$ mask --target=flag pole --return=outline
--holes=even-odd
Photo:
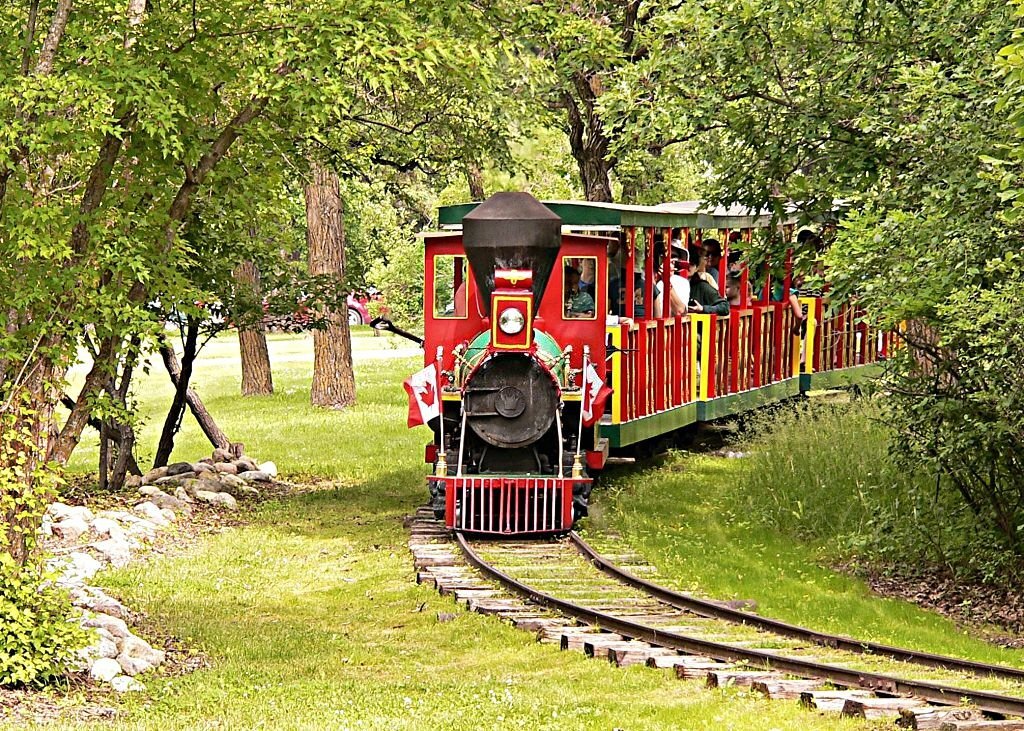
[[[443,346],[438,346],[436,352],[436,373],[435,384],[438,401],[439,417],[439,431],[440,449],[435,474],[442,477],[447,475],[447,469],[446,454],[444,436],[444,409],[441,386],[443,350]]]
[[[589,345],[584,345],[583,350],[583,368],[581,376],[581,395],[577,442],[572,469],[572,477],[577,478],[582,477],[583,469],[581,454],[583,430],[583,413],[588,390],[588,370],[590,350]]]

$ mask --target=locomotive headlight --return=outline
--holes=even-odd
[[[525,319],[522,313],[518,310],[514,308],[507,308],[500,314],[499,321],[499,327],[504,334],[509,335],[515,335],[521,332],[525,325]]]

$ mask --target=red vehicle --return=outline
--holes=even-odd
[[[349,293],[347,299],[349,325],[362,325],[370,322],[370,316],[367,307],[369,300],[366,296],[358,296],[354,293]]]
[[[853,383],[873,375],[889,348],[889,335],[866,328],[854,307],[844,305],[830,312],[822,296],[802,298],[809,314],[804,331],[789,303],[771,301],[771,278],[759,282],[756,300],[744,265],[738,290],[744,294],[727,315],[689,314],[653,317],[656,291],[669,292],[672,261],[667,242],[679,240],[685,248],[714,237],[722,243],[719,289],[725,291],[729,245],[747,247],[754,229],[774,224],[769,215],[738,209],[707,209],[696,202],[649,207],[567,202],[541,203],[524,193],[499,193],[483,203],[441,208],[440,222],[450,230],[425,237],[425,368],[405,383],[410,396],[410,425],[416,412],[435,434],[425,453],[433,472],[427,479],[434,513],[450,528],[474,533],[529,534],[565,532],[586,512],[594,477],[605,465],[610,451],[643,450],[686,427],[792,397],[811,389]],[[787,256],[782,291],[789,291],[793,272]],[[793,222],[782,222],[781,234],[791,238]],[[620,281],[634,283],[622,297]],[[607,416],[601,402],[611,392]]]

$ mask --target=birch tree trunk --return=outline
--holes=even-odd
[[[273,394],[272,372],[267,341],[262,321],[256,320],[254,324],[239,327],[239,341],[242,377],[241,384],[242,396]],[[257,309],[260,305],[262,296],[258,269],[252,261],[243,261],[234,270],[235,283],[251,306]]]
[[[311,180],[304,188],[306,206],[308,257],[309,270],[312,275],[326,275],[335,278],[340,292],[344,291],[344,240],[343,207],[338,176],[333,170],[314,162],[311,167]],[[334,309],[320,314],[327,323],[324,328],[314,330],[314,368],[310,400],[315,407],[341,408],[355,403],[355,382],[352,364],[351,339],[346,306],[344,310]]]

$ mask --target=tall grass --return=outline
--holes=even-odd
[[[752,437],[743,448],[750,451],[745,465],[748,489],[737,495],[750,514],[759,516],[787,533],[803,538],[831,538],[862,533],[879,515],[897,509],[902,494],[922,487],[922,477],[899,470],[889,456],[889,441],[877,406],[866,401],[849,404],[801,404],[794,408],[782,408],[754,418]]]
[[[988,579],[1005,578],[1013,560],[950,491],[937,489],[941,477],[902,465],[891,453],[891,434],[881,403],[867,399],[844,403],[812,401],[757,416],[752,423],[752,431],[741,448],[749,451],[743,470],[745,489],[733,492],[735,509],[798,539],[828,544],[834,554],[890,561],[916,561],[943,565],[954,573]]]

